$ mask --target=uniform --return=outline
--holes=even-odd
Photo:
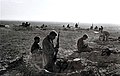
[[[54,61],[53,61],[55,50],[53,42],[49,37],[49,35],[43,40],[42,44],[43,48],[43,67],[48,70],[51,71],[53,71]]]
[[[85,45],[83,38],[80,38],[77,43],[77,48],[79,53],[84,52],[89,52],[90,50],[90,49],[86,43]]]
[[[37,42],[34,42],[31,48],[31,51],[32,55],[31,53],[32,60],[32,64],[36,65],[40,63],[41,63],[42,66],[42,56],[41,52],[42,54],[42,49],[41,48]],[[41,68],[42,68],[42,67],[41,66]]]
[[[101,37],[103,41],[108,41],[108,39],[110,35],[111,34],[107,31],[102,31],[100,35],[100,39]]]

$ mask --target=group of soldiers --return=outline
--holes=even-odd
[[[31,48],[31,52],[33,55],[32,56],[36,57],[39,51],[40,54],[42,54],[43,68],[48,71],[53,72],[53,67],[55,62],[54,58],[55,60],[54,55],[55,57],[55,53],[58,49],[57,45],[55,48],[54,45],[53,41],[57,35],[58,34],[54,31],[51,31],[44,39],[42,43],[42,48],[43,46],[42,50],[38,43],[40,42],[40,38],[39,37],[35,37],[34,40],[34,42]]]
[[[53,72],[54,66],[56,59],[57,54],[59,46],[59,44],[55,46],[54,45],[53,41],[56,37],[57,35],[59,39],[59,33],[55,32],[57,31],[52,31],[43,39],[42,44],[42,48],[40,47],[38,43],[40,42],[40,38],[39,37],[35,37],[34,40],[34,42],[31,48],[31,52],[34,57],[39,51],[39,54],[42,54],[43,67],[46,71],[51,72]],[[78,53],[85,52],[90,52],[91,50],[88,45],[84,43],[84,39],[85,41],[88,37],[88,35],[84,34],[83,37],[80,38],[77,43],[77,47],[78,51],[77,50]]]
[[[40,47],[38,43],[40,42],[40,38],[39,37],[35,37],[34,40],[34,42],[31,48],[31,52],[33,57],[39,57],[40,53],[42,58],[42,63],[43,67],[41,68],[43,68],[48,72],[54,72],[54,68],[57,57],[57,55],[59,47],[59,34],[61,34],[56,32],[56,31],[52,31],[43,39],[42,44],[42,48]],[[85,34],[80,38],[78,39],[77,44],[77,51],[74,52],[78,52],[76,53],[81,54],[83,52],[92,52],[93,50],[94,49],[89,46],[87,45],[89,44],[85,43],[86,42],[84,41],[88,39],[88,35],[86,34]],[[100,39],[102,36],[103,40],[102,38],[103,41],[107,41],[110,35],[109,32],[105,31],[100,31],[101,35],[100,33]],[[57,45],[55,46],[53,42],[56,37],[57,37]]]

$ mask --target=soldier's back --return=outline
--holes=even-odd
[[[107,31],[102,31],[102,34],[106,36],[110,36],[110,33]]]

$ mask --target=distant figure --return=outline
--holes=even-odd
[[[45,27],[48,27],[46,24]]]
[[[94,30],[98,30],[98,29],[97,25],[94,29]]]
[[[25,25],[25,27],[29,27],[30,25],[30,23],[26,22]]]
[[[120,41],[120,35],[118,38],[118,41]]]
[[[93,25],[89,28],[92,30],[93,30]]]
[[[101,31],[101,28],[99,28],[99,31]]]
[[[102,25],[99,29],[99,31],[103,31],[103,27]]]
[[[25,26],[25,22],[24,23],[23,21],[22,26]]]
[[[58,34],[54,31],[52,31],[48,34],[50,35],[47,35],[44,39],[42,43],[43,49],[43,65],[44,69],[49,70],[47,71],[53,72],[54,62],[54,55],[56,51],[56,47],[54,47],[53,41],[57,35]]]
[[[101,26],[101,31],[103,31],[103,26]]]
[[[86,35],[82,35],[84,36],[80,38],[77,43],[77,48],[79,53],[84,52],[90,52],[92,49],[87,45],[89,44],[85,44],[84,39],[85,41],[88,37],[88,35],[84,34]]]
[[[108,31],[101,31],[101,33],[99,37],[99,40],[104,41],[108,41],[110,34]]]
[[[31,24],[27,22],[23,22],[22,25],[19,26],[25,27],[29,27],[30,25]]]
[[[68,23],[67,28],[70,28],[69,24]]]
[[[78,28],[78,24],[76,22],[75,27],[76,28]]]
[[[65,25],[63,25],[63,28],[65,28]]]
[[[42,30],[46,30],[46,29],[48,26],[44,24],[40,27]]]
[[[42,28],[46,27],[45,26],[44,23],[41,27]]]

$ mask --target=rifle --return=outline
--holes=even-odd
[[[59,41],[60,31],[58,32],[57,43],[55,49],[55,53],[53,58],[54,62],[57,60],[57,54],[59,50],[58,51],[59,47]]]

